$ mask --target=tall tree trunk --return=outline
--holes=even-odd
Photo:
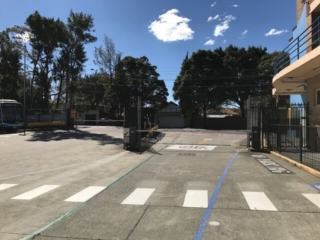
[[[62,75],[63,77],[63,73],[60,77],[59,89],[58,92],[57,101],[55,109],[57,110],[59,107],[60,103],[60,99],[62,90],[62,85],[63,79]]]

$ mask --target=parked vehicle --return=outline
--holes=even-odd
[[[15,131],[18,129],[23,127],[24,125],[23,109],[22,104],[18,102],[15,100],[4,99],[0,99],[0,130],[11,131]]]
[[[114,124],[114,122],[112,120],[104,118],[99,118],[101,119],[97,120],[97,125],[104,126],[113,126]]]
[[[124,122],[124,120],[115,120],[104,118],[99,118],[101,119],[97,120],[97,125],[104,126],[123,126]]]

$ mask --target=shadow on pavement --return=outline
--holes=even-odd
[[[26,140],[31,142],[40,141],[46,142],[51,141],[59,141],[71,139],[88,140],[98,141],[101,145],[114,144],[118,145],[122,145],[123,143],[123,139],[121,138],[115,138],[106,134],[102,134],[92,133],[85,131],[78,130],[66,131],[62,132],[62,131],[47,130],[49,131],[45,131],[33,132],[30,139]]]
[[[156,132],[158,133],[152,133],[155,134],[151,137],[146,137],[141,140],[141,144],[140,148],[138,152],[141,154],[147,152],[153,154],[163,155],[151,147],[155,144],[162,139],[165,135],[166,134],[162,133]]]

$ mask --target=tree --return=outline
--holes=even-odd
[[[98,73],[97,73],[90,75],[86,75],[78,81],[78,86],[76,94],[77,100],[77,105],[90,106],[90,108],[85,110],[95,110],[99,104],[101,104],[103,100],[105,93],[105,81],[103,75]]]
[[[249,46],[248,49],[240,48],[230,45],[225,49],[224,64],[229,73],[228,75],[225,75],[226,90],[226,98],[235,103],[239,105],[243,117],[245,117],[244,104],[249,96],[256,96],[261,94],[261,90],[266,86],[261,85],[261,80],[258,67],[261,61],[262,57],[267,54],[267,48]]]
[[[7,32],[3,31],[4,32],[0,32],[0,98],[7,99],[14,99],[18,100],[23,98],[19,98],[19,94],[18,92],[20,88],[21,79],[19,75],[19,71],[21,67],[20,61],[21,57],[21,54],[15,43],[10,38]]]
[[[52,80],[52,72],[54,57],[54,53],[57,48],[59,43],[63,38],[63,28],[64,24],[58,19],[44,17],[40,15],[38,11],[30,15],[26,20],[26,24],[30,31],[32,38],[30,38],[30,42],[32,49],[32,57],[31,61],[34,66],[33,68],[36,72],[35,83],[39,92],[37,101],[39,102],[38,107],[45,109],[49,109],[49,104]]]
[[[185,115],[193,116],[200,109],[203,114],[204,121],[204,125],[206,128],[206,118],[208,109],[215,109],[222,103],[220,91],[222,91],[218,88],[221,84],[221,79],[219,77],[223,71],[223,53],[222,49],[216,49],[215,51],[207,50],[200,50],[193,54],[189,59],[187,58],[183,61],[181,71],[174,84],[173,90],[174,92],[174,99],[179,101],[180,108]]]
[[[104,46],[96,47],[95,46],[94,55],[94,63],[98,66],[101,73],[106,75],[109,77],[106,79],[110,80],[108,83],[109,85],[107,89],[106,97],[105,102],[107,102],[110,107],[110,114],[114,116],[117,109],[117,106],[119,106],[119,102],[117,102],[114,93],[112,85],[113,85],[116,65],[118,64],[121,59],[121,55],[123,55],[118,51],[116,50],[115,45],[111,38],[105,35],[104,40]]]
[[[148,58],[144,56],[139,58],[135,58],[128,56],[123,59],[117,64],[115,74],[116,72],[115,82],[113,86],[113,90],[115,93],[117,100],[121,105],[121,109],[129,105],[136,106],[137,100],[139,95],[141,98],[142,106],[153,105],[151,106],[162,107],[167,101],[168,92],[163,80],[159,80],[159,75],[156,70],[156,66],[150,64]]]
[[[57,66],[59,67],[56,71],[58,79],[60,79],[60,84],[62,84],[63,79],[61,79],[62,73],[65,73],[66,99],[66,103],[69,103],[72,107],[73,99],[73,94],[76,89],[76,82],[80,74],[83,70],[84,64],[87,60],[86,53],[84,49],[84,45],[90,43],[94,42],[98,39],[90,33],[94,31],[93,29],[94,25],[92,15],[88,15],[83,13],[74,13],[71,9],[64,31],[65,38],[62,40],[64,40],[61,44],[60,56],[57,61]]]

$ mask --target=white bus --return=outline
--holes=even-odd
[[[15,100],[4,99],[0,99],[0,130],[10,131],[14,131],[18,129],[23,127],[24,125],[23,109],[22,104],[18,102]]]

